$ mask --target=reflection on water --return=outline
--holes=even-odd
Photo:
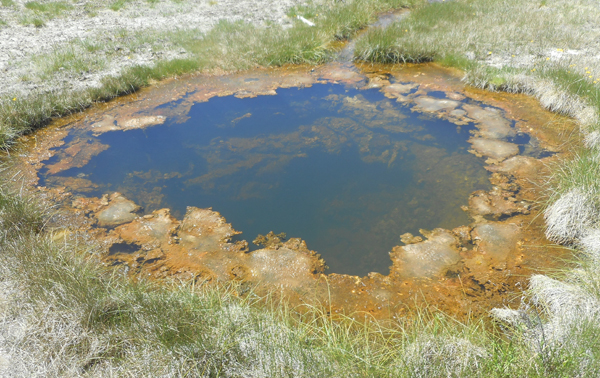
[[[222,97],[193,105],[184,122],[168,119],[164,124],[143,129],[107,132],[96,137],[75,131],[66,139],[66,143],[40,174],[47,184],[66,184],[89,196],[118,191],[142,206],[146,212],[168,206],[178,218],[185,213],[186,206],[211,207],[222,214],[249,241],[270,231],[287,233],[288,237],[300,237],[307,241],[308,247],[321,253],[333,272],[361,275],[374,271],[387,274],[390,263],[388,252],[400,242],[400,235],[406,232],[417,234],[419,229],[452,228],[470,222],[460,206],[465,205],[470,193],[489,186],[482,160],[467,152],[470,128],[431,117],[424,117],[395,101],[384,97],[377,89],[357,90],[334,84],[321,84],[308,88],[279,89],[277,96],[262,96],[246,99]],[[92,150],[88,163],[65,170],[57,168],[57,162],[70,156],[68,150]]]

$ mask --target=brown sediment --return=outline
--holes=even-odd
[[[482,315],[494,306],[515,306],[530,274],[553,268],[560,250],[547,248],[536,206],[548,164],[559,158],[560,154],[541,159],[519,155],[518,146],[507,139],[523,132],[535,138],[539,150],[561,152],[563,131],[576,127],[570,120],[542,110],[536,101],[526,96],[484,92],[464,86],[454,72],[434,65],[363,66],[356,70],[339,63],[318,68],[294,67],[223,76],[193,76],[184,82],[167,81],[128,97],[72,117],[24,139],[24,149],[17,159],[28,184],[35,185],[42,162],[59,153],[59,162],[45,166],[52,173],[84,165],[96,154],[108,147],[93,138],[74,137],[65,149],[56,151],[70,131],[91,131],[94,136],[164,123],[167,118],[183,123],[193,104],[218,96],[234,95],[241,98],[276,94],[276,88],[302,87],[320,83],[339,83],[359,88],[379,88],[387,97],[415,105],[412,109],[427,116],[444,118],[459,126],[474,122],[477,128],[469,140],[476,155],[485,157],[492,190],[472,192],[464,209],[472,219],[471,224],[453,229],[421,230],[422,237],[403,233],[401,245],[392,248],[390,274],[372,273],[364,277],[339,274],[325,274],[325,262],[300,239],[283,240],[275,235],[268,235],[264,248],[249,253],[247,241],[231,241],[239,233],[215,210],[190,207],[181,219],[174,218],[168,208],[142,215],[139,206],[117,192],[100,198],[73,197],[68,190],[83,192],[94,185],[83,177],[55,181],[56,188],[39,188],[41,193],[62,203],[71,227],[89,231],[104,247],[104,260],[108,263],[128,266],[130,274],[154,278],[177,277],[211,282],[237,280],[256,287],[259,292],[276,291],[297,303],[322,303],[337,313],[367,312],[377,317],[399,316],[413,306],[427,305],[461,318]],[[289,160],[291,155],[272,157],[268,153],[272,145],[282,145],[284,136],[246,141],[227,141],[227,149],[255,151],[235,166],[217,155],[210,155],[211,175],[230,175],[267,157],[272,170]],[[349,126],[346,121],[343,126],[351,131],[346,137],[358,141],[362,160],[393,164],[399,152],[408,147],[373,138],[369,133],[371,129],[389,127],[375,122]],[[344,141],[327,133],[342,121],[329,118],[326,127],[312,125],[309,133],[294,135],[290,154],[304,144],[319,143],[333,151]],[[357,97],[330,99],[343,102],[346,110],[360,109],[363,113],[387,111],[400,124],[403,116],[388,109],[370,109],[367,102]],[[133,172],[133,176],[146,178],[149,183],[161,172]],[[261,186],[251,182],[242,194],[251,197]],[[160,187],[149,192],[145,209],[160,193]],[[442,153],[431,147],[414,153],[431,156]],[[210,176],[193,179],[200,185],[210,185]],[[432,91],[445,92],[446,100],[428,96]],[[461,103],[466,97],[481,102],[484,106]],[[451,156],[440,156],[449,165],[458,165]],[[178,100],[177,104],[169,107],[156,107]],[[391,85],[388,75],[393,76],[398,83]],[[440,170],[437,175],[448,174]]]

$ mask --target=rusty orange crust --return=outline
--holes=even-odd
[[[83,178],[55,180],[52,188],[38,188],[41,194],[62,204],[64,219],[70,219],[70,227],[88,231],[104,248],[104,261],[109,264],[125,265],[132,276],[141,275],[154,278],[176,277],[210,282],[236,280],[255,286],[258,292],[276,292],[297,303],[319,303],[327,305],[335,313],[364,311],[379,317],[400,316],[415,305],[428,305],[460,318],[482,315],[495,306],[515,306],[530,274],[554,268],[563,250],[539,247],[547,245],[535,204],[540,195],[539,187],[547,173],[547,164],[561,158],[562,137],[575,127],[572,121],[543,110],[535,100],[525,96],[486,92],[464,87],[456,73],[435,65],[377,66],[366,65],[355,69],[342,64],[331,64],[320,68],[294,67],[221,76],[196,76],[159,83],[153,88],[91,109],[24,138],[23,149],[16,159],[28,185],[35,186],[42,162],[57,153],[52,148],[63,145],[67,133],[91,129],[95,135],[162,124],[167,117],[184,122],[192,105],[216,96],[250,97],[276,94],[276,88],[311,86],[316,83],[339,83],[360,88],[379,88],[387,97],[416,105],[414,109],[427,116],[445,118],[458,125],[476,122],[478,129],[471,139],[473,153],[485,157],[493,190],[473,192],[464,208],[472,217],[473,223],[451,230],[421,230],[422,237],[402,234],[403,245],[395,246],[390,254],[392,264],[388,276],[373,272],[365,277],[325,273],[326,263],[300,239],[281,240],[275,235],[268,235],[264,248],[249,253],[246,241],[233,242],[232,237],[238,233],[217,211],[189,207],[183,219],[175,219],[167,208],[144,214],[141,208],[119,193],[111,193],[99,198],[73,197],[68,191],[95,185]],[[536,137],[543,149],[560,153],[541,160],[519,155],[512,144],[499,140],[515,132],[498,111],[473,105],[456,105],[466,97],[503,110],[505,117],[516,120],[516,128]],[[83,140],[75,137],[57,163],[46,167],[53,172],[85,165],[90,158],[108,147],[92,139]],[[431,91],[444,91],[448,99],[435,99],[426,94]],[[177,106],[155,108],[179,99]],[[389,75],[395,77],[397,84],[390,84]]]

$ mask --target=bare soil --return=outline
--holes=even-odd
[[[27,9],[24,0],[15,0],[12,6],[0,6],[0,93],[0,97],[14,97],[26,95],[34,91],[48,91],[58,89],[82,89],[99,85],[99,80],[103,77],[119,74],[124,68],[139,64],[151,65],[158,60],[186,56],[185,50],[177,49],[168,41],[163,41],[162,50],[148,44],[131,51],[127,46],[113,46],[127,33],[179,31],[196,29],[206,33],[221,20],[234,21],[240,20],[267,27],[275,24],[287,27],[292,25],[292,20],[285,14],[292,6],[305,4],[305,0],[185,0],[179,1],[161,0],[155,3],[141,0],[128,1],[117,11],[110,9],[112,2],[94,0],[64,3],[73,6],[54,17],[46,13]],[[36,59],[78,41],[85,40],[90,44],[111,47],[110,55],[118,54],[105,68],[94,72],[65,72],[49,78],[41,77]],[[37,27],[27,21],[34,18],[44,20],[45,26]],[[108,53],[102,48],[94,54],[101,56]],[[43,5],[53,2],[40,1]]]

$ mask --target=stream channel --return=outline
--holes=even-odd
[[[106,264],[124,267],[129,274],[214,281],[237,280],[269,290],[276,288],[287,297],[304,302],[316,300],[341,312],[366,311],[379,316],[403,311],[411,303],[422,301],[459,316],[482,312],[493,306],[511,305],[532,273],[552,268],[560,250],[548,254],[535,207],[546,166],[560,157],[561,130],[573,123],[541,109],[535,100],[525,96],[487,93],[463,86],[458,73],[434,65],[368,66],[339,61],[320,67],[288,67],[219,76],[196,76],[162,82],[140,92],[59,121],[36,134],[25,137],[18,159],[27,182],[63,208],[55,223],[87,231],[101,243]]]

